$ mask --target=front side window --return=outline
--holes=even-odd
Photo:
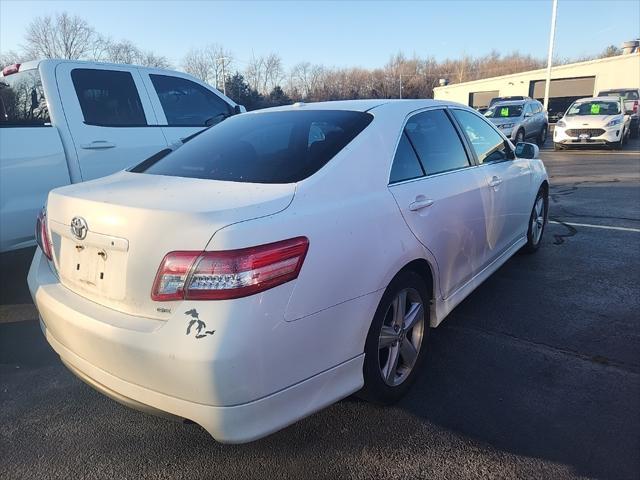
[[[568,116],[589,115],[613,115],[620,114],[620,104],[616,101],[585,101],[587,102],[574,103],[569,109],[566,115]]]
[[[120,127],[131,126],[146,126],[147,122],[137,88],[130,72],[95,69],[75,69],[71,71],[71,76],[84,118],[85,123],[92,125]]]
[[[222,120],[231,113],[229,105],[213,92],[194,82],[183,78],[173,76],[150,74],[150,78],[158,95],[169,126],[205,126],[217,123]]]
[[[455,116],[472,146],[480,164],[505,160],[511,157],[510,149],[502,137],[487,121],[473,113],[467,111],[455,109],[453,111]]]
[[[237,115],[219,123],[173,152],[151,164],[144,162],[133,168],[131,172],[204,179],[254,183],[291,183],[300,181],[312,175],[328,162],[368,126],[373,117],[370,113],[352,111],[309,110],[305,111],[287,111],[256,113]]]
[[[394,157],[390,177],[390,183],[394,183],[417,178],[424,176],[424,172],[419,160],[405,132],[403,132]]]
[[[40,75],[37,68],[0,77],[0,127],[7,126],[43,126],[51,122]]]
[[[419,113],[410,118],[405,127],[405,131],[420,160],[427,175],[445,172],[466,167],[470,165],[462,143],[453,125],[444,110],[440,109]]]

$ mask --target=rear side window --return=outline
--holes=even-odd
[[[328,162],[360,133],[373,119],[372,115],[364,112],[319,110],[283,111],[236,115],[216,125],[170,154],[151,165],[145,162],[133,168],[131,172],[184,177],[254,183],[289,183],[301,181],[313,174]]]
[[[73,83],[81,107],[85,122],[92,125],[120,127],[131,126],[146,126],[147,122],[138,92],[131,73],[122,71],[91,69],[74,69],[71,73]]]
[[[163,75],[150,74],[150,78],[158,95],[169,126],[203,126],[218,122],[230,113],[230,106],[216,94],[195,82],[182,78]]]
[[[511,152],[505,141],[498,132],[495,131],[493,127],[482,118],[470,112],[462,110],[454,109],[454,115],[460,124],[473,148],[480,164],[505,160],[510,158]]]
[[[470,165],[469,161],[462,143],[453,125],[444,111],[440,109],[423,112],[415,115],[409,119],[405,127],[405,131],[421,161],[427,175],[445,172],[466,167]]]
[[[0,77],[0,127],[27,126],[43,126],[50,123],[50,117],[39,72],[36,68]]]
[[[424,174],[422,167],[411,144],[408,139],[406,133],[403,132],[399,143],[396,152],[394,159],[390,176],[390,183],[394,183],[417,178],[422,177]]]
[[[637,90],[620,90],[616,91],[609,91],[601,92],[598,96],[619,96],[623,98],[623,100],[637,100],[640,98]]]

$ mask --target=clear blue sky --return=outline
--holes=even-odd
[[[402,51],[408,56],[444,58],[457,58],[464,54],[483,55],[494,49],[506,54],[515,50],[539,57],[546,56],[552,0],[518,1],[389,1],[351,2],[309,1],[285,2],[141,1],[30,1],[0,0],[0,51],[18,49],[23,40],[24,29],[33,17],[65,11],[82,16],[101,33],[115,39],[129,39],[139,46],[167,56],[176,66],[189,48],[217,42],[232,51],[241,70],[249,57],[278,52],[287,68],[302,60],[337,67],[349,66],[376,67],[384,65],[392,54]],[[640,36],[640,2],[636,0],[559,0],[556,45],[556,56],[571,58],[598,53],[610,44],[619,46],[621,42]]]

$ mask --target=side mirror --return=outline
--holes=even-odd
[[[534,159],[539,157],[539,147],[532,143],[520,142],[516,145],[515,154],[517,158],[530,159]]]
[[[526,112],[524,115],[525,119],[526,118],[533,116],[533,113],[529,112]]]

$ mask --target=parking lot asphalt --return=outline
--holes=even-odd
[[[25,259],[12,266],[3,258],[0,333],[0,478],[353,478],[357,479],[568,478],[640,479],[640,142],[636,141],[621,152],[598,151],[556,152],[543,148],[542,156],[551,176],[550,218],[541,249],[534,255],[516,255],[462,303],[432,335],[425,370],[407,396],[395,406],[382,409],[351,397],[264,439],[245,445],[216,444],[198,425],[180,424],[132,411],[93,391],[65,369],[42,337],[24,286]]]

